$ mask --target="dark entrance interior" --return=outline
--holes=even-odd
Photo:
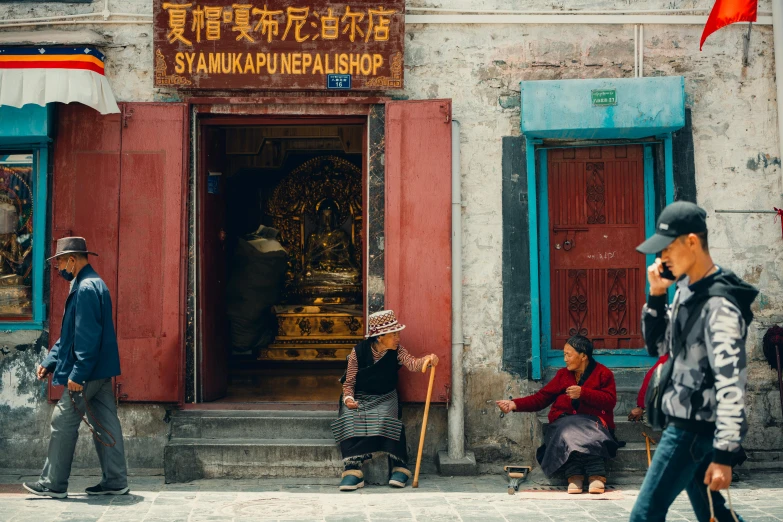
[[[347,354],[364,333],[364,174],[365,126],[363,120],[311,120],[265,121],[241,119],[201,122],[197,222],[199,354],[199,402],[216,401],[235,403],[327,403],[336,405],[341,391],[338,379],[343,373]]]

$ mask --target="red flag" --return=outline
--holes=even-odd
[[[711,12],[702,34],[700,42],[700,51],[705,41],[709,35],[726,26],[738,22],[755,22],[757,18],[758,0],[717,0]]]

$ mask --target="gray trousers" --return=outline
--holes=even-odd
[[[118,419],[111,378],[86,382],[83,391],[73,397],[77,406],[85,414],[85,397],[95,418],[90,415],[85,415],[101,439],[108,443],[116,440],[114,447],[107,447],[93,438],[102,471],[101,486],[117,490],[127,486],[127,470],[121,425]],[[47,458],[39,480],[42,485],[54,491],[62,492],[67,491],[69,478],[80,427],[82,420],[80,415],[74,408],[66,388],[53,413],[51,423],[51,435]],[[97,426],[97,421],[106,429],[104,430]],[[109,431],[114,439],[104,432]]]

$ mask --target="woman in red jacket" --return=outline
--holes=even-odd
[[[614,376],[610,369],[592,359],[593,345],[589,339],[578,335],[570,338],[563,349],[566,368],[560,369],[551,381],[533,395],[508,401],[497,401],[498,406],[505,414],[511,411],[524,412],[537,412],[552,404],[548,417],[550,425],[545,434],[544,445],[537,450],[537,459],[545,474],[549,477],[562,470],[568,479],[568,493],[577,494],[582,493],[585,475],[589,478],[589,492],[599,494],[605,492],[606,474],[605,460],[615,456],[618,445],[612,434],[615,428],[613,412],[616,402],[616,392]]]

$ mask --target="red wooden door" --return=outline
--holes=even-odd
[[[89,248],[100,255],[90,258],[90,262],[106,283],[114,304],[114,319],[116,324],[117,269],[120,178],[121,120],[118,114],[103,116],[93,109],[76,103],[59,106],[57,138],[54,144],[54,163],[52,189],[52,232],[53,240],[69,236],[81,236],[86,238]],[[69,284],[60,277],[56,270],[51,270],[50,346],[59,338],[65,302],[69,292]],[[50,400],[58,400],[62,394],[63,387],[49,387]]]
[[[645,238],[643,147],[638,145],[559,149],[548,150],[548,174],[551,289],[551,336],[553,349],[561,349],[570,335],[580,334],[592,339],[597,349],[639,348],[643,346],[638,315],[643,303],[645,288],[645,258],[634,250]]]
[[[385,308],[394,309],[406,329],[401,332],[401,344],[417,357],[434,352],[439,358],[432,398],[432,402],[446,402],[449,396],[451,359],[451,100],[427,100],[390,102],[386,105],[385,198]],[[426,375],[400,371],[400,392],[402,401],[423,402],[426,398],[428,381]]]
[[[125,105],[125,122],[122,130],[121,179],[120,187],[117,313],[117,335],[120,348],[122,375],[117,378],[120,399],[131,401],[173,402],[180,400],[181,368],[184,318],[185,238],[184,216],[185,174],[186,105],[169,103],[129,103]]]
[[[199,372],[201,376],[201,388],[200,401],[214,401],[226,395],[228,383],[227,323],[225,298],[226,276],[225,207],[224,192],[225,188],[223,176],[213,177],[211,191],[209,187],[209,172],[222,172],[225,165],[225,134],[216,128],[204,126],[202,130],[201,153],[199,172],[201,220],[199,249],[200,271],[199,319],[202,333],[201,355],[199,363]]]

